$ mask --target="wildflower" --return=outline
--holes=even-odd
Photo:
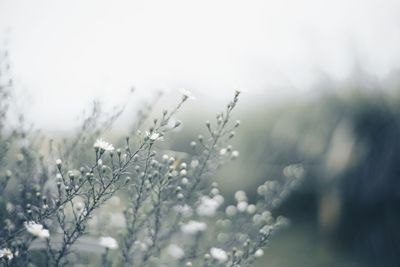
[[[266,194],[268,191],[268,190],[267,186],[263,184],[263,185],[258,186],[257,191],[258,194],[262,196]]]
[[[210,249],[210,255],[216,260],[221,263],[223,263],[227,261],[228,260],[228,256],[226,252],[223,250],[222,249],[213,247],[213,248]]]
[[[248,212],[246,213],[253,214],[255,213],[257,209],[255,205],[254,204],[250,204],[249,206],[248,204],[246,211]]]
[[[34,221],[30,221],[28,222],[24,222],[24,225],[28,232],[37,237],[42,238],[49,238],[50,234],[49,235],[49,230],[43,228],[43,225],[34,222]]]
[[[230,205],[227,207],[226,208],[225,212],[227,216],[232,217],[236,215],[237,211],[236,207],[232,205]]]
[[[246,211],[247,207],[248,207],[248,203],[245,201],[241,201],[237,203],[237,207],[238,211],[242,212]]]
[[[206,223],[192,220],[187,223],[181,226],[181,229],[183,233],[193,235],[206,230],[207,228],[207,227]]]
[[[193,94],[189,91],[185,89],[180,89],[180,93],[182,94],[183,100],[184,101],[188,100],[186,99],[194,100],[195,98]]]
[[[264,253],[263,249],[257,249],[255,253],[254,254],[255,257],[258,258],[262,257],[264,254]]]
[[[213,188],[210,192],[210,194],[215,196],[219,194],[219,189],[217,188]]]
[[[196,143],[195,141],[191,141],[190,144],[190,146],[194,149],[195,149],[197,144]]]
[[[181,182],[183,185],[187,185],[189,182],[189,180],[185,177],[181,179]]]
[[[154,142],[155,141],[160,140],[158,141],[163,141],[163,136],[159,133],[155,132],[151,133],[150,132],[146,131],[146,137],[152,141]]]
[[[198,215],[203,216],[209,216],[209,217],[213,216],[216,212],[216,211],[223,202],[224,200],[222,196],[221,195],[217,195],[212,198],[208,197],[209,196],[204,196],[200,198],[200,203],[197,208],[196,210]]]
[[[103,151],[113,151],[114,149],[113,145],[107,142],[100,138],[99,139],[98,138],[94,144],[94,148],[97,149],[99,149]]]
[[[180,259],[184,257],[184,252],[182,248],[175,244],[170,244],[167,249],[168,254],[171,256],[176,259]]]
[[[62,160],[61,159],[57,159],[56,161],[56,165],[59,166],[63,165],[62,164]]]
[[[162,160],[165,162],[167,162],[169,158],[169,156],[165,154],[162,156]]]
[[[234,196],[235,198],[238,202],[241,201],[247,201],[247,196],[245,192],[241,190],[240,190],[236,192]]]
[[[233,151],[231,155],[231,159],[235,159],[238,158],[240,153],[238,153],[240,152],[236,150],[234,151]]]
[[[0,249],[0,258],[6,258],[7,260],[11,260],[14,256],[12,252],[9,248],[3,248],[5,249]]]
[[[101,237],[99,241],[100,245],[108,249],[116,249],[118,248],[118,244],[116,240],[114,238],[110,237]]]

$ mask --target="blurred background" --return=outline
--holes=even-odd
[[[189,152],[189,142],[204,131],[204,121],[222,109],[236,88],[244,90],[236,115],[242,122],[234,146],[242,152],[239,160],[216,174],[226,197],[239,189],[245,189],[251,197],[258,185],[266,180],[283,178],[282,169],[289,164],[303,164],[307,176],[300,189],[295,192],[274,212],[290,218],[292,226],[273,238],[262,261],[257,261],[257,266],[281,267],[345,266],[400,266],[400,50],[400,1],[392,0],[282,0],[216,1],[150,0],[106,1],[0,0],[0,49],[8,52],[14,93],[11,109],[25,114],[26,120],[55,138],[71,134],[78,128],[77,119],[96,100],[101,101],[106,109],[127,104],[126,109],[114,129],[113,135],[123,135],[129,130],[127,126],[143,106],[156,105],[155,112],[179,99],[179,87],[191,90],[197,98],[184,108],[179,118],[184,122],[183,130],[171,138],[172,146],[176,151]]]

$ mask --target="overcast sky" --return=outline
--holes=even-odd
[[[70,123],[89,100],[95,97],[114,103],[124,100],[130,87],[135,86],[142,96],[152,95],[155,89],[163,89],[175,94],[180,86],[194,91],[199,101],[208,101],[211,96],[220,99],[234,88],[244,88],[251,97],[272,94],[278,87],[286,93],[308,91],[322,70],[338,80],[346,77],[352,69],[355,59],[360,60],[364,68],[379,77],[383,77],[400,64],[400,1],[396,0],[225,0],[130,0],[124,1],[108,0],[34,0],[0,0],[0,43],[10,51],[13,75],[19,92],[24,92],[29,101],[29,114],[36,118],[39,127],[58,128],[65,124],[56,121],[61,117]]]

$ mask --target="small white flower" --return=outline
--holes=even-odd
[[[181,226],[181,229],[183,233],[187,234],[191,234],[193,235],[199,233],[197,232],[202,232],[206,230],[207,228],[207,227],[206,223],[192,220],[187,223]]]
[[[218,188],[212,188],[212,190],[210,192],[211,195],[215,196],[219,194],[220,193]]]
[[[99,139],[98,138],[94,144],[94,148],[100,149],[106,151],[114,151],[114,149],[113,145],[107,142],[100,138]]]
[[[258,185],[257,192],[260,196],[261,196],[265,195],[268,191],[268,189],[266,185],[264,184],[259,186]]]
[[[62,160],[60,159],[56,159],[56,165],[60,166],[62,164]]]
[[[181,170],[182,169],[186,169],[187,168],[187,164],[184,162],[183,161],[180,165]]]
[[[163,141],[163,136],[160,135],[160,134],[156,132],[151,133],[147,131],[146,132],[146,137],[152,141]]]
[[[5,249],[0,249],[0,258],[6,258],[7,260],[11,260],[14,256],[12,252],[9,248],[3,248]]]
[[[176,259],[180,259],[184,257],[184,250],[182,248],[175,244],[170,244],[167,249],[168,254],[171,256]]]
[[[189,182],[189,180],[185,177],[181,179],[182,186],[183,185],[187,185]]]
[[[28,222],[24,222],[24,225],[28,232],[37,237],[42,238],[49,238],[50,234],[49,235],[49,230],[43,228],[43,225],[34,222],[34,221],[30,221]]]
[[[264,254],[264,253],[263,249],[257,249],[255,253],[254,254],[255,257],[258,258],[262,257]]]
[[[234,196],[235,198],[238,202],[241,201],[247,201],[247,197],[246,193],[242,190],[240,190],[236,192]]]
[[[210,249],[210,255],[216,260],[221,263],[223,263],[227,261],[228,260],[228,256],[226,252],[223,250],[222,249],[213,247],[213,248]]]
[[[114,238],[110,237],[101,237],[99,243],[100,241],[100,245],[108,249],[116,249],[118,248],[118,244],[116,240]]]
[[[234,159],[238,158],[240,153],[238,153],[240,152],[236,150],[232,152],[231,157],[233,159]]]
[[[249,204],[251,205],[248,205],[246,211],[248,212],[246,213],[253,214],[257,211],[257,207],[253,204]]]
[[[237,208],[235,207],[236,206],[230,205],[227,207],[226,208],[225,212],[227,216],[231,217],[235,216],[237,212]]]
[[[196,211],[198,215],[203,216],[210,216],[208,217],[214,216],[214,215],[219,207],[223,202],[224,200],[222,196],[221,195],[217,195],[212,198],[211,198],[207,196],[202,196],[200,199],[200,203],[197,208]]]
[[[195,100],[195,98],[193,94],[189,91],[185,89],[180,89],[180,93],[182,94],[184,100],[190,99],[191,100]]]
[[[227,149],[226,148],[222,148],[219,153],[221,154],[219,155],[225,155],[227,153]]]
[[[245,201],[241,201],[237,203],[237,210],[241,212],[247,211],[246,210],[248,206],[248,203]]]

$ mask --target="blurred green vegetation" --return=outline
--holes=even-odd
[[[292,221],[291,227],[274,237],[264,257],[256,266],[284,267],[289,266],[355,266],[400,266],[400,232],[398,225],[400,217],[400,95],[397,90],[380,90],[381,85],[370,89],[361,85],[351,88],[322,92],[312,97],[300,99],[294,99],[271,105],[247,107],[239,116],[243,122],[234,145],[242,153],[237,163],[221,170],[217,176],[225,195],[230,196],[235,190],[242,189],[255,196],[257,185],[267,180],[282,179],[282,169],[289,164],[302,164],[306,171],[306,179],[300,189],[292,194],[275,213],[284,215]],[[189,122],[185,131],[188,135],[176,137],[174,147],[180,151],[190,152],[189,144],[190,138],[202,131],[201,126],[193,125]]]
[[[265,263],[257,266],[400,266],[400,233],[398,226],[400,219],[400,97],[392,93],[377,91],[348,90],[340,93],[323,94],[311,100],[289,102],[266,113],[259,111],[253,114],[247,114],[243,119],[245,126],[239,136],[238,146],[242,153],[241,164],[227,169],[223,176],[230,177],[235,173],[244,183],[269,179],[280,179],[283,166],[295,163],[302,163],[306,171],[306,180],[300,190],[292,194],[289,198],[276,212],[292,219],[292,227],[280,235],[276,236],[265,256]],[[247,184],[248,190],[254,193],[255,185]]]

